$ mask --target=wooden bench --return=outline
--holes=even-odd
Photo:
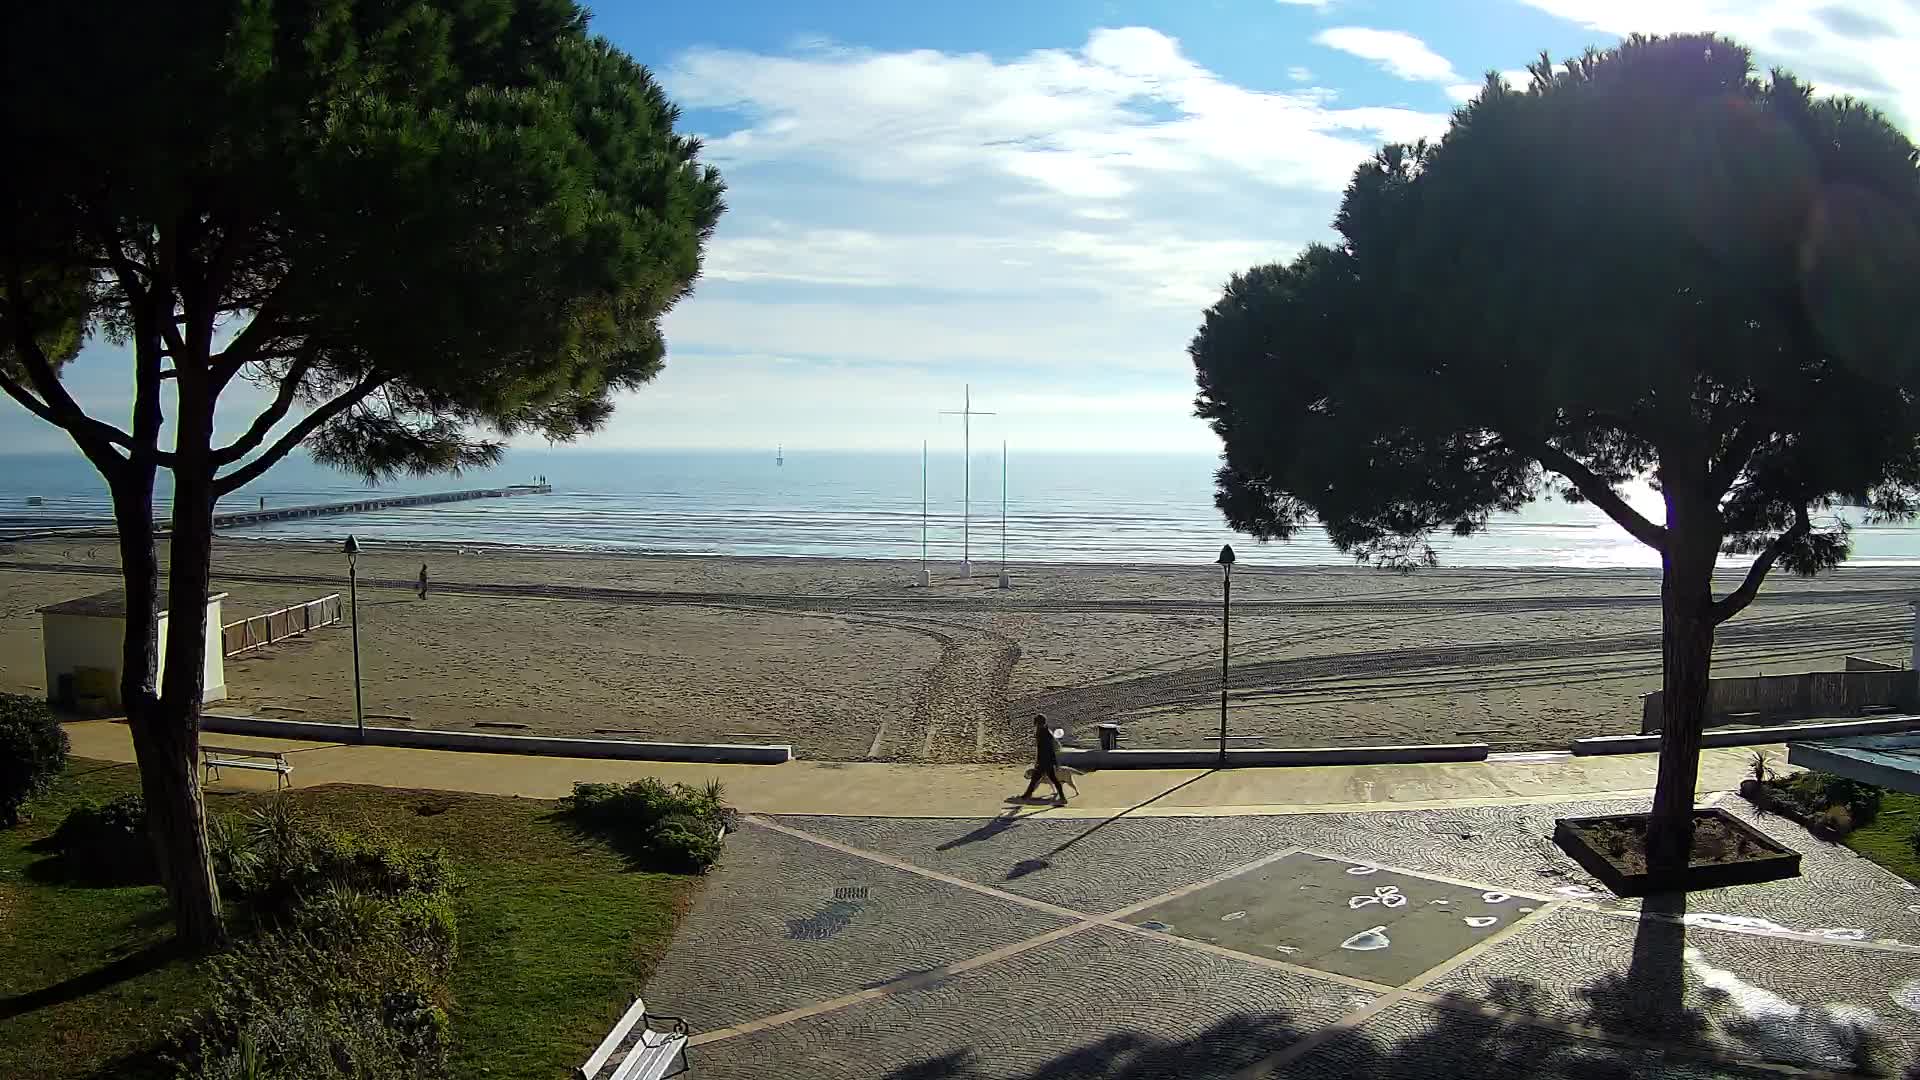
[[[202,745],[201,750],[205,781],[218,780],[219,769],[226,768],[271,771],[276,774],[276,791],[280,790],[283,783],[290,788],[292,767],[286,760],[284,752],[233,747]]]
[[[647,1013],[643,999],[637,997],[586,1063],[574,1070],[577,1080],[595,1080],[617,1052],[622,1058],[606,1076],[606,1080],[657,1080],[687,1072],[689,1068],[686,1055],[688,1027],[682,1018]],[[656,1030],[653,1025],[656,1021],[671,1025],[667,1031]],[[677,1059],[680,1068],[672,1069]]]

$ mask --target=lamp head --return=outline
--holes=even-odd
[[[357,555],[359,547],[355,538],[351,533],[344,542],[342,550],[350,559]]]
[[[1235,554],[1230,544],[1223,546],[1216,561],[1220,565],[1229,567],[1235,563]]]

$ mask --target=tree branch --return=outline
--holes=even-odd
[[[86,414],[60,384],[58,374],[40,346],[24,302],[25,284],[21,275],[15,267],[8,274],[8,301],[13,310],[14,350],[41,404],[40,410],[28,405],[29,411],[67,431],[98,467],[102,462],[123,460],[113,447],[118,446],[133,451],[133,439],[129,434]],[[6,392],[24,405],[26,401],[13,391],[25,389],[10,385]]]
[[[284,419],[297,399],[300,386],[311,366],[310,360],[304,357],[298,360],[281,380],[279,389],[273,401],[258,415],[244,434],[233,443],[215,450],[211,460],[216,468],[237,462],[258,447],[278,424]]]
[[[360,402],[385,382],[390,376],[370,374],[346,391],[307,414],[254,460],[214,482],[214,493],[216,498],[230,493],[257,478],[282,459],[317,429]]]
[[[1812,528],[1808,511],[1804,504],[1796,508],[1796,522],[1767,545],[1751,565],[1743,582],[1736,590],[1712,604],[1709,611],[1715,625],[1727,621],[1750,605],[1775,562],[1786,549],[1810,533]]]
[[[1524,447],[1545,467],[1562,475],[1590,502],[1598,507],[1636,539],[1657,551],[1664,553],[1667,549],[1667,529],[1653,523],[1625,502],[1611,486],[1572,456],[1543,440]]]
[[[1751,461],[1754,453],[1764,439],[1764,425],[1750,418],[1728,441],[1726,450],[1718,462],[1711,467],[1708,476],[1708,492],[1716,500],[1726,494],[1738,479],[1741,472]]]
[[[211,358],[214,370],[213,381],[217,392],[224,389],[227,383],[249,363],[264,358],[261,350],[271,341],[277,318],[276,314],[262,304],[248,323],[220,352]]]

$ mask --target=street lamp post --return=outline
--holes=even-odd
[[[1224,768],[1226,763],[1228,671],[1231,580],[1231,571],[1236,557],[1230,545],[1223,545],[1217,560],[1223,569],[1222,670],[1220,693],[1219,767]]]
[[[354,698],[356,726],[358,741],[364,744],[364,716],[362,703],[360,661],[357,620],[357,555],[359,548],[355,539],[350,533],[342,547],[349,561],[351,628],[354,680]]]

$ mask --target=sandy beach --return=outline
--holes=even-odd
[[[1018,566],[1011,591],[938,565],[931,589],[916,588],[917,564],[878,561],[645,557],[383,547],[360,556],[360,609],[365,708],[373,723],[689,741],[792,742],[799,757],[826,760],[1000,760],[1025,753],[1028,716],[1038,710],[1090,740],[1093,723],[1119,722],[1125,745],[1201,745],[1218,734],[1220,575],[1215,567]],[[1658,577],[1638,571],[1436,569],[1407,576],[1352,568],[1263,569],[1258,544],[1246,544],[1235,573],[1230,733],[1247,744],[1295,745],[1484,740],[1501,750],[1560,748],[1574,736],[1637,731],[1640,695],[1659,686]],[[1847,654],[1904,662],[1909,651],[1911,573],[1856,567],[1809,581],[1776,575],[1747,613],[1721,629],[1716,675],[1837,669]],[[115,586],[115,547],[98,540],[21,543],[0,557],[0,690],[44,693],[37,607]],[[228,712],[322,720],[352,719],[350,634],[341,625],[227,660]],[[345,557],[320,546],[221,541],[213,558],[227,622],[347,588]],[[414,598],[411,581],[424,560],[434,583],[426,601]]]

